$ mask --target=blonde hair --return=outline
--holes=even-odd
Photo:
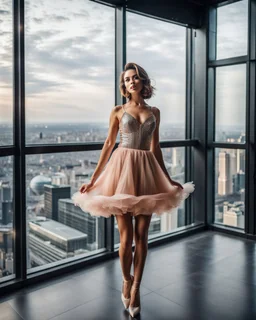
[[[142,67],[135,63],[130,62],[125,65],[124,70],[120,75],[119,87],[121,94],[125,97],[129,99],[131,98],[131,94],[130,93],[126,91],[124,80],[124,75],[127,70],[135,70],[139,79],[141,79],[143,83],[143,87],[141,91],[141,94],[144,99],[148,99],[151,98],[154,93],[155,87],[151,85],[151,81],[147,73]]]

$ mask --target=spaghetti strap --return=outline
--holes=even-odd
[[[125,109],[123,104],[122,107],[125,113]]]

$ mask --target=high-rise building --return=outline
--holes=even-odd
[[[231,167],[230,164],[231,160],[230,154],[225,151],[221,151],[219,154],[219,167],[218,186],[218,194],[221,195],[233,194],[232,181]]]
[[[4,186],[0,188],[0,202],[5,201],[10,201],[11,199],[11,188],[8,186]]]
[[[56,221],[59,221],[58,214],[58,200],[61,199],[69,198],[70,199],[71,194],[71,190],[70,186],[47,185],[46,185],[44,187],[44,197],[45,207],[44,205],[45,212],[45,216]]]
[[[172,163],[174,167],[178,166],[178,159],[177,148],[172,148]]]
[[[57,248],[67,253],[72,253],[77,250],[82,249],[87,250],[87,235],[75,229],[53,220],[42,217],[44,218],[40,220],[30,221],[29,224],[29,233],[44,241],[45,242],[49,242],[52,246]],[[40,250],[36,252],[38,252],[40,256]]]
[[[238,149],[236,149],[237,155],[237,172],[241,172],[239,171],[245,172],[245,154],[244,150]]]
[[[59,199],[59,210],[58,214],[59,218],[59,222],[63,223],[63,224],[71,227],[84,233],[88,235],[88,244],[92,244],[95,243],[97,248],[103,248],[105,245],[105,235],[104,230],[105,222],[105,218],[101,217],[99,218],[92,216],[88,213],[82,211],[80,207],[74,205],[73,201],[70,199]]]
[[[5,225],[6,225],[12,222],[13,220],[13,202],[9,200],[6,200],[2,202],[2,224]]]
[[[239,208],[230,208],[230,210],[225,210],[224,214],[223,215],[223,223],[227,225],[242,228],[244,228],[244,216]]]
[[[148,233],[150,237],[150,235],[152,235],[160,233],[161,227],[161,217],[157,216],[155,216],[153,215],[151,219],[151,220]]]
[[[63,172],[57,172],[51,177],[52,179],[52,185],[57,186],[61,186],[66,185],[68,184],[68,180],[67,175]]]
[[[7,253],[6,256],[5,265],[5,269],[11,274],[13,274],[14,266],[13,254],[11,253]]]
[[[245,172],[244,172],[240,170],[241,171],[237,173],[234,177],[234,192],[239,192],[240,190],[245,188]]]
[[[171,214],[165,213],[161,215],[161,232],[168,232],[177,228],[178,224],[178,208],[176,208],[176,211]]]
[[[6,253],[4,250],[0,249],[0,269],[3,269],[1,270],[5,269],[5,265]]]

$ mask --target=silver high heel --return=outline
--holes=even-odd
[[[134,317],[138,314],[139,314],[141,310],[140,303],[140,295],[139,296],[139,306],[135,307],[133,307],[129,306],[129,312],[132,317]],[[138,282],[134,281],[131,288],[131,292],[133,289],[133,291],[137,291],[136,294],[140,294],[140,293],[139,288],[140,288],[138,284],[141,282]]]
[[[125,298],[123,294],[123,289],[122,287],[121,299],[126,310],[129,306],[130,300],[130,298]],[[132,285],[134,278],[132,275],[130,275],[131,279],[129,280],[125,280],[123,277],[123,281],[126,282],[131,282],[131,286]]]

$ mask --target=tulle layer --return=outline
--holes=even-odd
[[[90,190],[84,193],[76,192],[72,197],[73,202],[84,211],[89,213],[94,216],[110,217],[112,215],[122,215],[129,212],[134,216],[141,214],[145,215],[149,215],[153,214],[160,215],[166,212],[171,214],[195,189],[193,182],[188,182],[183,185],[184,190],[171,184],[165,175],[154,155],[151,151],[118,147],[113,153],[104,169]]]

